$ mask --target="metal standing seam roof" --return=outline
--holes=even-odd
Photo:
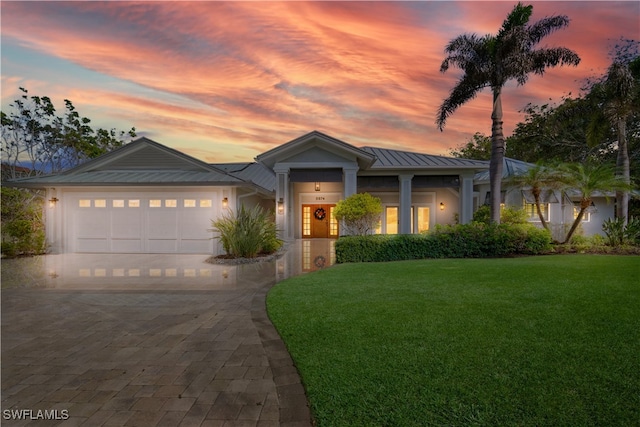
[[[387,168],[391,169],[414,168],[467,168],[476,169],[489,167],[489,162],[480,160],[472,160],[425,154],[366,146],[360,149],[374,155],[377,159],[370,169],[374,169]]]
[[[525,173],[535,165],[530,163],[519,160],[514,159],[505,157],[503,163],[503,171],[502,178],[504,179],[512,176],[521,175]],[[483,182],[489,182],[490,178],[488,169],[486,171],[478,172],[475,176],[473,180]]]
[[[253,162],[249,162],[246,163],[211,164],[215,167],[224,171],[245,181],[249,181],[270,192],[274,192],[276,189],[276,180],[275,173],[262,164]]]
[[[104,186],[116,184],[120,185],[127,184],[133,185],[160,184],[173,184],[177,185],[194,184],[214,184],[218,183],[230,185],[246,183],[240,178],[214,171],[184,171],[176,170],[172,171],[162,170],[112,170],[110,171],[96,171],[80,172],[72,174],[60,174],[19,179],[12,181],[12,185],[23,187],[32,187],[46,185],[89,185]]]

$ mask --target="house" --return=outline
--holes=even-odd
[[[577,190],[544,190],[541,195],[541,210],[545,219],[549,224],[554,240],[563,241],[569,229],[577,217],[580,210],[580,201],[581,195]],[[529,221],[537,225],[541,226],[535,206],[534,198],[529,188],[516,188],[504,184],[511,176],[523,174],[535,165],[515,159],[505,158],[503,165],[502,203],[506,206],[524,208],[527,213]],[[587,236],[598,234],[604,235],[602,228],[603,224],[606,220],[615,216],[615,193],[604,194],[597,191],[592,198],[592,206],[587,209],[581,223],[582,233]],[[474,188],[482,202],[488,205],[490,196],[489,173],[488,169],[476,174]]]
[[[381,199],[383,206],[382,220],[377,233],[416,233],[433,228],[437,224],[468,223],[474,212],[486,199],[486,189],[482,174],[488,173],[488,162],[453,158],[371,147],[359,148],[320,132],[313,131],[257,156],[254,162],[209,164],[146,138],[141,138],[116,150],[59,174],[13,180],[11,186],[44,189],[49,202],[46,217],[47,238],[53,253],[220,253],[221,249],[211,230],[211,220],[241,205],[252,206],[259,205],[275,210],[277,226],[283,240],[323,238],[337,238],[340,234],[340,225],[331,214],[337,202],[357,192],[367,192]],[[555,212],[549,208],[552,221]]]

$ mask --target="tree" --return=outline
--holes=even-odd
[[[334,209],[334,215],[337,220],[344,221],[344,226],[346,234],[361,235],[371,234],[379,223],[382,211],[381,200],[367,193],[356,193],[343,200],[339,201]]]
[[[445,49],[447,56],[441,64],[440,72],[446,72],[450,66],[455,66],[463,70],[463,75],[439,108],[436,123],[439,129],[443,130],[446,120],[456,109],[475,97],[484,87],[490,87],[493,95],[492,122],[492,137],[490,166],[491,222],[500,223],[500,201],[502,172],[505,149],[505,139],[503,133],[503,116],[501,100],[502,89],[509,80],[515,80],[519,86],[525,84],[531,72],[542,76],[547,68],[562,65],[578,65],[580,57],[573,51],[563,47],[533,49],[543,38],[551,33],[568,25],[569,19],[565,16],[554,16],[545,18],[531,25],[527,25],[533,9],[531,5],[526,6],[518,3],[504,21],[497,35],[487,35],[480,37],[474,34],[461,35],[449,42]]]
[[[65,100],[65,114],[58,117],[53,103],[49,97],[29,96],[27,89],[21,88],[22,96],[11,104],[11,111],[6,114],[3,110],[0,114],[1,125],[0,138],[2,149],[3,179],[14,179],[23,175],[25,168],[33,175],[59,172],[75,166],[88,159],[96,157],[122,145],[126,136],[135,137],[135,128],[131,129],[127,132],[121,131],[91,128],[89,119],[80,115],[70,100]]]
[[[477,131],[470,140],[466,144],[459,146],[455,149],[450,150],[450,154],[454,157],[459,158],[479,160],[490,160],[491,152],[491,140],[492,139]]]
[[[615,168],[608,164],[596,164],[590,162],[586,163],[570,163],[561,165],[558,170],[560,171],[559,180],[566,188],[570,188],[578,191],[580,195],[580,210],[571,227],[563,243],[568,243],[582,220],[585,210],[591,206],[594,195],[600,192],[606,196],[607,192],[625,190],[629,190],[630,186],[620,176],[616,176],[615,172]]]
[[[507,185],[522,188],[530,187],[537,213],[543,227],[549,231],[549,226],[543,215],[541,208],[541,198],[543,191],[557,189],[561,188],[561,182],[559,174],[553,168],[546,166],[541,162],[537,162],[535,166],[529,169],[523,174],[513,176],[507,181]]]
[[[628,185],[631,181],[629,147],[627,127],[629,119],[640,111],[640,75],[637,71],[640,67],[640,58],[637,53],[637,42],[629,41],[630,43],[620,49],[608,69],[604,78],[594,84],[588,96],[596,107],[589,128],[587,135],[590,141],[598,142],[602,134],[608,126],[614,129],[617,140],[617,157],[616,161],[617,173]],[[618,191],[616,195],[617,203],[615,214],[625,222],[628,217],[629,205],[629,191]],[[628,56],[629,50],[635,50],[635,55]]]

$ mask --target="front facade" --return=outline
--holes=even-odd
[[[382,220],[377,234],[417,233],[431,229],[437,224],[467,223],[486,198],[486,187],[481,175],[488,170],[488,162],[452,158],[370,147],[358,148],[320,132],[314,131],[257,156],[255,162],[208,164],[145,138],[137,140],[119,149],[61,174],[15,180],[10,185],[45,189],[49,206],[46,213],[47,240],[53,253],[186,253],[219,254],[221,249],[211,230],[211,220],[242,205],[249,207],[258,205],[274,210],[280,237],[286,240],[328,238],[338,238],[341,225],[331,215],[337,202],[355,193],[367,192],[381,199],[383,206]]]

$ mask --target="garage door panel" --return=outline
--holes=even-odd
[[[111,217],[112,229],[112,237],[115,239],[120,239],[124,238],[129,239],[142,239],[142,219],[139,211],[130,209],[124,210],[114,210]]]
[[[76,251],[86,253],[99,253],[110,252],[109,247],[109,241],[105,238],[101,239],[95,238],[78,238],[77,241]]]
[[[143,251],[141,239],[115,239],[115,238],[111,240],[111,252],[120,253],[140,253]]]
[[[157,211],[151,210],[147,212],[147,236],[149,240],[158,239],[178,239],[178,234],[177,214],[175,210],[169,211]]]
[[[147,250],[148,253],[178,253],[177,240],[171,239],[149,239],[147,242],[148,245]]]
[[[100,209],[88,209],[79,211],[75,216],[76,236],[79,239],[86,239],[99,238],[106,239],[110,233],[110,227],[109,214],[107,211]]]
[[[212,234],[208,230],[212,228],[210,218],[211,216],[207,210],[201,209],[197,209],[199,210],[183,212],[181,216],[180,226],[181,236],[182,239],[200,239],[207,238]]]

